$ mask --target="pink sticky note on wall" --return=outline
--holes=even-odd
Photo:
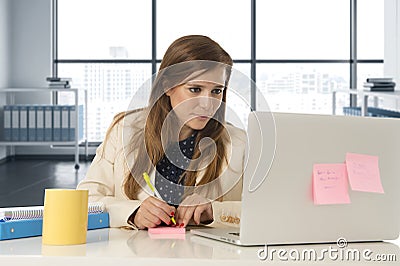
[[[379,169],[378,158],[377,156],[366,155],[362,154],[348,153],[346,155],[346,162],[349,181],[352,190],[362,191],[367,192],[384,193],[384,191],[381,182]]]
[[[348,192],[348,188],[346,168],[345,164],[314,164],[313,169],[313,180],[312,180],[314,204],[320,205],[325,204],[349,204],[350,200]]]

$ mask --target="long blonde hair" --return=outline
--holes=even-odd
[[[124,152],[132,153],[136,150],[133,164],[125,179],[124,186],[125,194],[131,199],[136,199],[140,189],[144,184],[142,176],[143,172],[151,172],[157,164],[165,155],[161,139],[162,128],[167,116],[172,110],[169,97],[164,92],[170,85],[163,77],[167,76],[171,78],[168,72],[169,66],[179,66],[180,63],[199,60],[219,62],[228,66],[232,66],[233,62],[229,54],[217,43],[208,37],[200,35],[190,35],[179,38],[172,43],[167,50],[162,60],[159,71],[153,83],[147,108],[139,109],[121,113],[116,115],[106,135],[106,139],[108,138],[111,130],[114,126],[127,116],[138,113],[138,111],[144,112],[146,117],[144,127],[139,129],[132,137],[128,146],[129,150]],[[213,119],[210,119],[205,128],[199,131],[196,138],[193,159],[198,158],[201,154],[198,146],[200,140],[205,137],[212,138],[216,146],[216,154],[205,170],[200,182],[196,185],[196,178],[199,171],[185,171],[182,177],[184,176],[185,186],[190,186],[207,184],[217,178],[223,171],[222,167],[227,160],[227,154],[226,145],[229,140],[228,134],[224,126],[225,120],[225,108],[227,87],[230,75],[231,68],[226,68],[226,72],[225,89],[223,90],[222,103],[220,107],[216,112]],[[181,70],[180,77],[189,75],[193,70],[184,66]],[[166,125],[168,130],[177,126],[173,121]],[[201,62],[196,65],[198,69],[202,69]],[[211,147],[205,147],[203,151],[207,155],[207,150]],[[179,72],[179,67],[174,69],[174,73]]]

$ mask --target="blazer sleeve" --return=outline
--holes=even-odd
[[[120,154],[122,147],[121,142],[119,137],[120,133],[120,125],[116,124],[112,129],[108,138],[97,148],[95,157],[91,164],[85,177],[78,185],[76,189],[87,189],[89,192],[89,202],[104,202],[106,210],[109,214],[110,223],[110,227],[132,227],[132,225],[128,224],[128,218],[141,204],[141,200],[129,200],[123,192],[124,170],[116,168],[123,168],[123,165],[119,163],[115,163],[119,156],[124,156]]]

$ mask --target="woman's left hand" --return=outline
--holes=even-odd
[[[205,198],[198,194],[195,193],[185,198],[177,209],[177,216],[178,225],[183,226],[188,225],[189,221],[193,220],[196,224],[200,224],[200,222],[209,221],[213,221],[213,213],[212,204]]]

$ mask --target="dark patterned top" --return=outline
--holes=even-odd
[[[181,153],[178,149],[178,145],[172,145],[167,148],[168,159],[166,155],[158,162],[156,167],[155,186],[163,199],[167,203],[176,207],[180,204],[184,190],[184,179],[179,180],[181,176],[187,168],[194,153],[195,139],[197,135],[197,130],[191,136],[186,139],[178,142]]]

